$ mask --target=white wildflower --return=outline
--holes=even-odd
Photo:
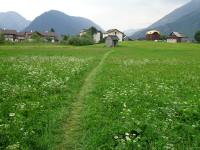
[[[197,127],[195,126],[197,125],[192,125],[193,128]]]
[[[126,140],[128,141],[132,141],[131,140],[129,136],[126,136]]]
[[[117,136],[113,136],[115,137],[113,138],[117,140],[119,137]]]
[[[7,146],[7,148],[5,149],[11,150],[15,150],[20,148],[19,142],[18,142],[15,144]]]
[[[126,105],[126,103],[123,104],[124,108],[128,107]]]
[[[11,117],[14,117],[15,115],[15,113],[9,113],[10,118]]]
[[[129,133],[125,133],[126,136],[129,136]]]

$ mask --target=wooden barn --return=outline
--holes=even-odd
[[[118,43],[119,39],[116,35],[108,35],[105,40],[106,46],[109,47],[116,47]]]
[[[146,40],[155,41],[156,40],[160,40],[160,35],[161,37],[160,31],[155,30],[151,30],[152,31],[148,31],[146,34]]]
[[[176,43],[187,42],[188,41],[187,36],[184,35],[178,32],[172,32],[167,39],[167,42],[170,43]]]

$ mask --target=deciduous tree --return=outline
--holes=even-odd
[[[5,41],[4,35],[1,33],[0,34],[0,44],[3,44]]]
[[[199,44],[200,42],[200,31],[197,31],[195,35],[195,39]]]

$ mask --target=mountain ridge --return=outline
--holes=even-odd
[[[0,28],[5,29],[3,28],[8,29],[14,29],[18,31],[20,31],[27,27],[29,24],[31,22],[18,13],[13,11],[9,11],[7,12],[0,12]]]
[[[51,29],[52,28],[59,34],[64,34],[75,35],[79,33],[82,29],[88,28],[92,26],[96,27],[98,30],[102,30],[102,28],[98,25],[92,21],[86,18],[73,16],[68,15],[63,12],[56,10],[51,10],[46,12],[45,12],[39,16],[34,19],[31,23],[25,30],[26,31],[36,31],[34,30],[41,31],[47,31]]]
[[[192,39],[196,31],[200,29],[200,26],[198,22],[199,22],[197,18],[200,18],[197,16],[200,16],[200,0],[193,0],[178,8],[173,11],[159,20],[154,23],[148,27],[142,30],[135,33],[131,36],[131,38],[136,39],[145,37],[145,33],[150,30],[155,29],[160,30],[162,34],[166,34],[167,35],[172,32],[174,31],[183,32],[181,33],[188,35]]]

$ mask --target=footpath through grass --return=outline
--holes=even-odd
[[[76,149],[82,145],[79,141],[81,136],[85,136],[81,134],[83,129],[80,127],[82,127],[81,122],[81,115],[84,111],[83,106],[84,108],[83,102],[84,104],[84,100],[88,98],[88,95],[92,90],[95,86],[94,83],[93,83],[98,73],[102,68],[102,66],[104,62],[109,56],[113,51],[112,49],[112,51],[108,51],[108,52],[104,54],[101,60],[97,66],[89,73],[84,82],[73,104],[71,105],[73,106],[69,116],[64,126],[64,130],[65,136],[62,142],[59,146],[58,149]]]

